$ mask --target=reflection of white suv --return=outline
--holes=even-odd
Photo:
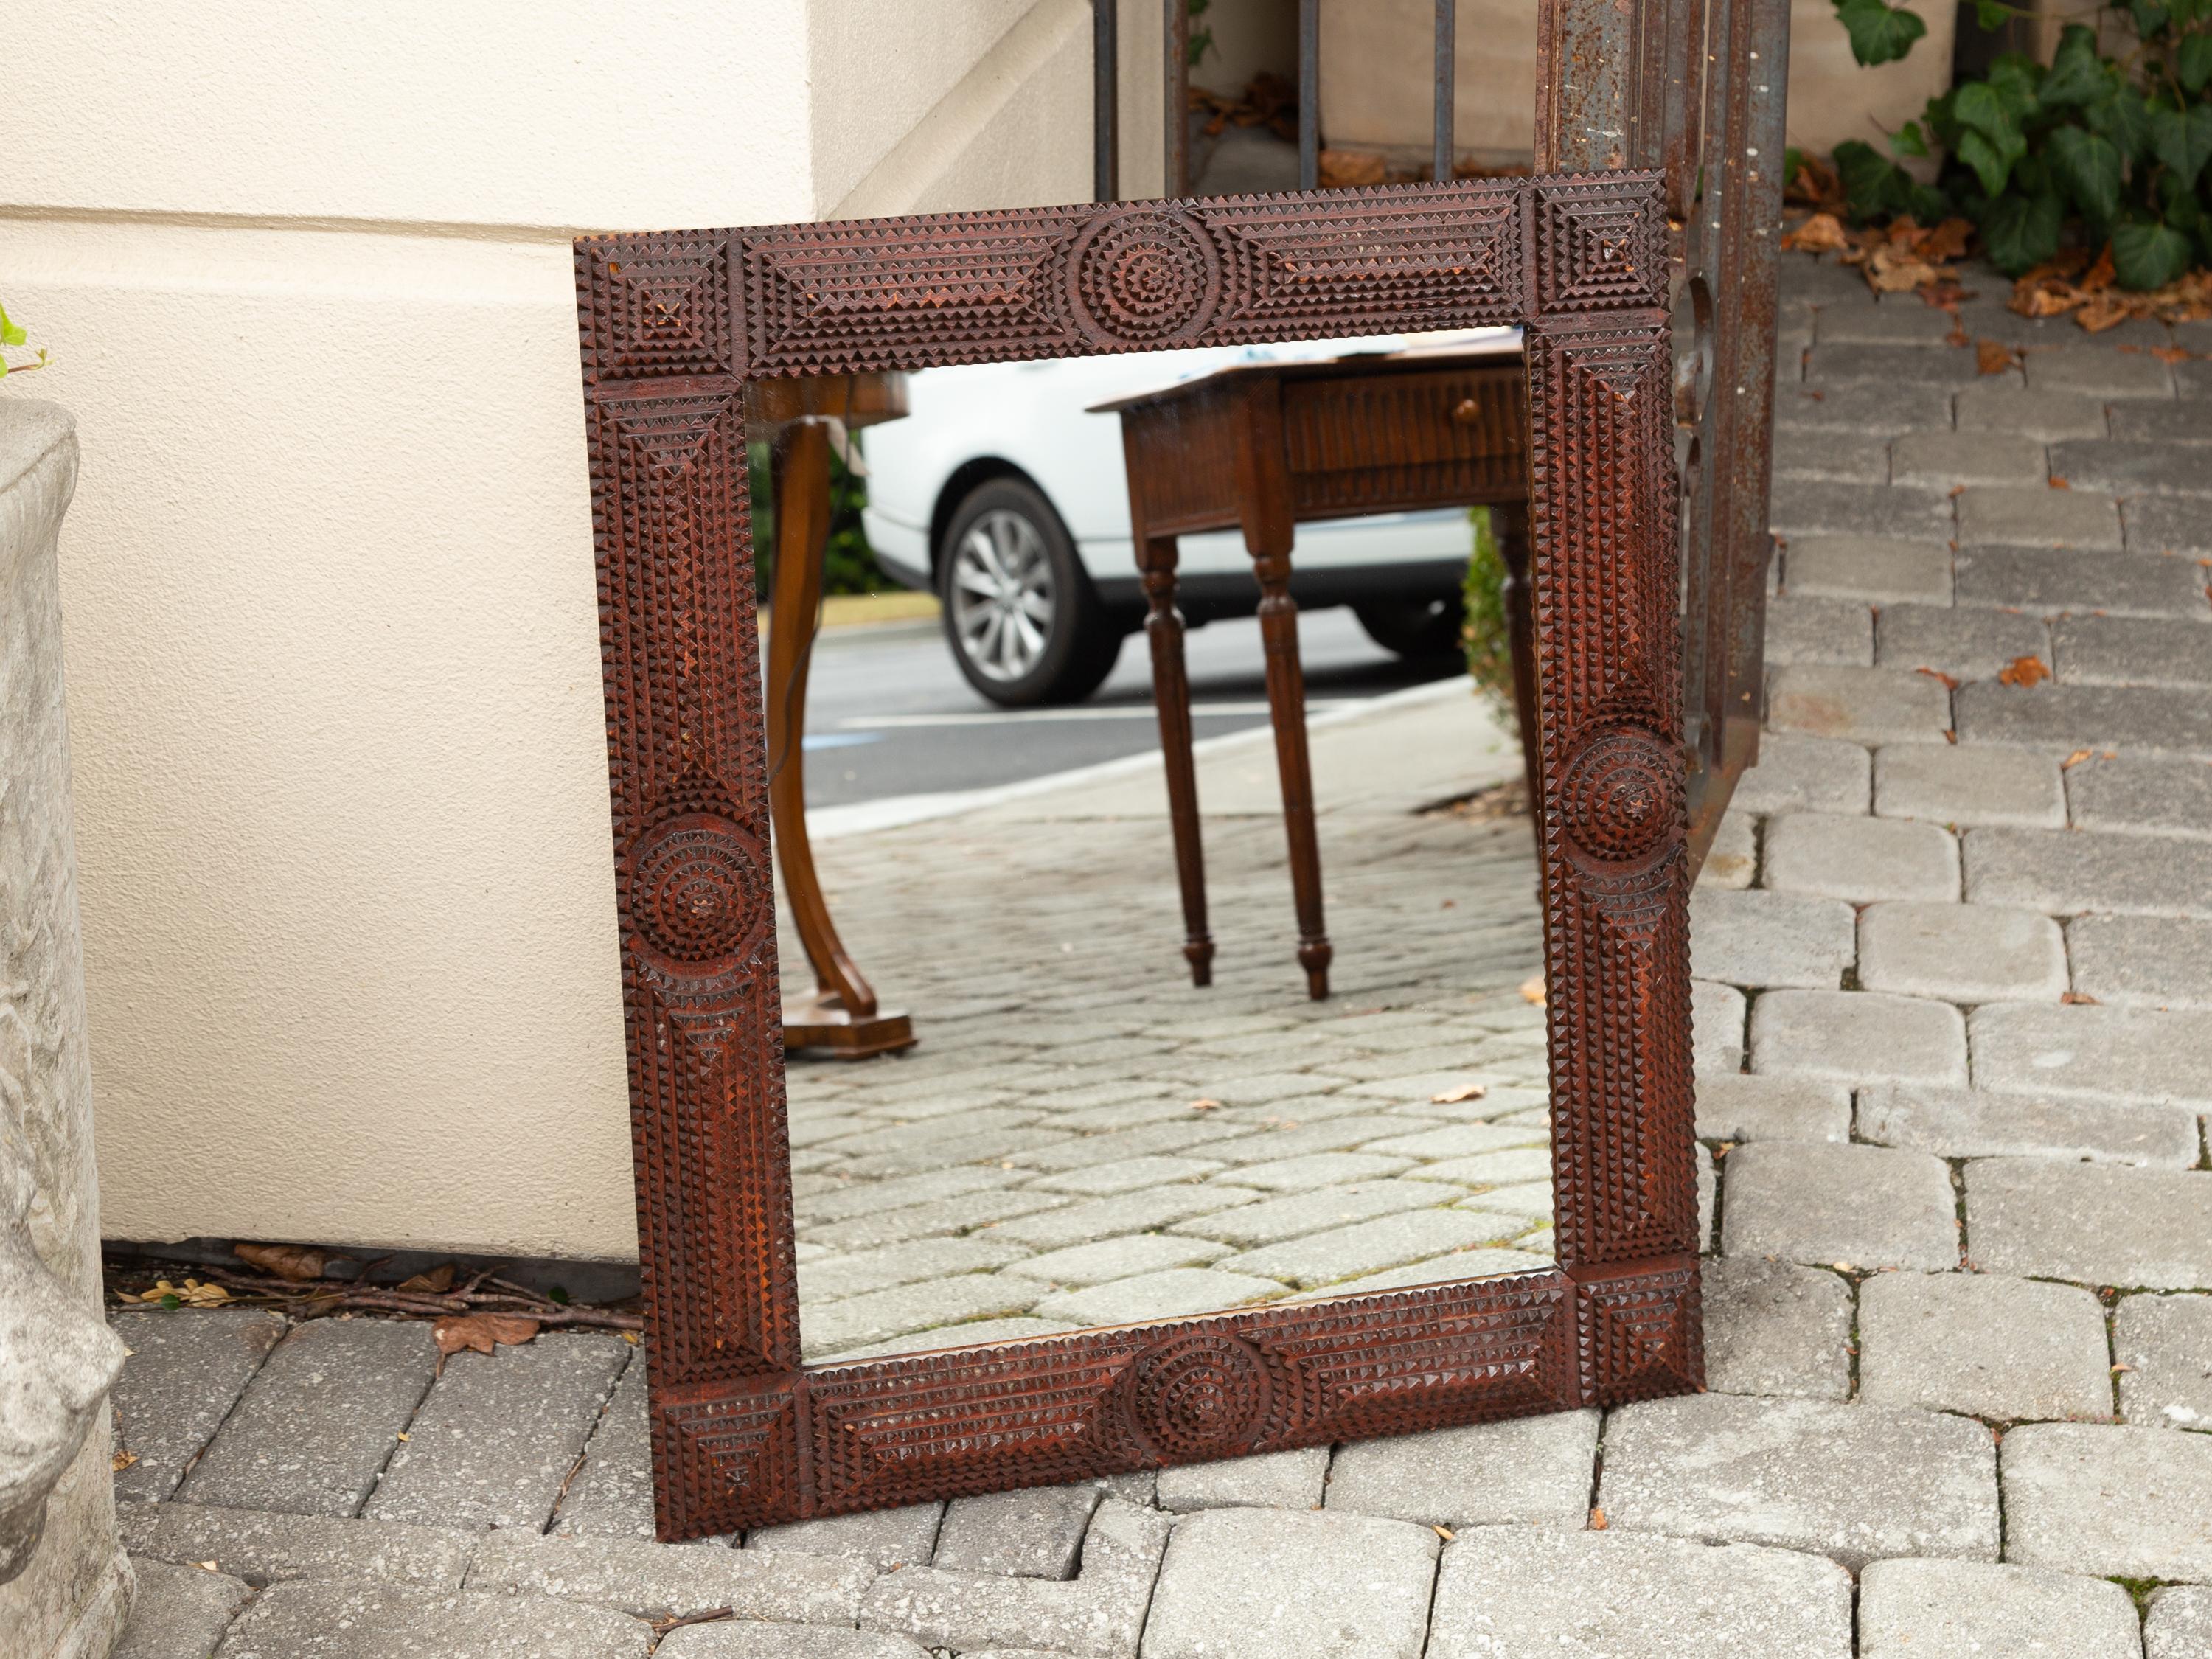
[[[984,696],[1006,705],[1081,701],[1108,676],[1125,635],[1140,627],[1145,609],[1133,555],[1118,416],[1085,413],[1087,407],[1247,362],[1310,359],[1401,349],[1415,343],[1400,336],[936,368],[909,378],[909,417],[869,428],[863,440],[867,474],[865,533],[884,571],[903,585],[939,592],[948,641],[963,673]],[[1291,592],[1303,607],[1351,604],[1367,633],[1385,647],[1406,655],[1449,651],[1457,641],[1460,592],[1472,542],[1466,513],[1445,508],[1298,526]],[[1192,623],[1253,612],[1259,594],[1240,536],[1226,532],[1180,538],[1178,606]],[[1518,331],[1491,328],[1419,341],[1518,354]]]

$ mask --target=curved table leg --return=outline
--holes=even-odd
[[[1188,684],[1185,664],[1183,619],[1176,607],[1177,543],[1174,537],[1140,536],[1137,544],[1140,577],[1149,605],[1146,629],[1150,650],[1173,838],[1186,931],[1185,955],[1194,987],[1210,986],[1214,944],[1209,931],[1203,853],[1195,779]]]
[[[817,978],[817,991],[811,1000],[785,1002],[782,1016],[786,1048],[819,1048],[854,1059],[910,1047],[917,1041],[905,1012],[879,1011],[875,994],[837,935],[814,866],[805,820],[803,741],[807,680],[819,604],[830,507],[827,422],[809,417],[793,421],[780,433],[775,449],[776,539],[768,663],[769,803],[775,851],[797,931]]]

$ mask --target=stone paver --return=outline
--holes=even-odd
[[[2039,912],[2015,906],[1888,901],[1869,905],[1858,914],[1858,982],[1867,990],[1942,999],[1968,1004],[2033,999],[2057,1000],[2069,986],[2065,941],[2057,925]]]
[[[1847,903],[1761,890],[1715,891],[1700,888],[1692,895],[1691,911],[1693,969],[1700,977],[1747,987],[1837,988],[1853,957],[1852,914]]]
[[[2143,1625],[2144,1659],[2197,1659],[2212,1650],[2212,1586],[2192,1585],[2162,1588],[2153,1592],[2149,1610]]]
[[[1101,1494],[1094,1486],[1028,1488],[955,1499],[946,1506],[931,1564],[940,1568],[1065,1581],[1074,1576],[1085,1533]]]
[[[2061,753],[2079,748],[2124,748],[2198,757],[2212,755],[2212,693],[2197,687],[2075,684],[2007,685],[1991,681],[1961,686],[1954,704],[1961,742],[2036,744]]]
[[[747,1551],[795,1553],[863,1562],[882,1572],[931,1561],[947,1505],[933,1502],[895,1508],[817,1518],[750,1530],[744,1541]]]
[[[1086,1286],[1167,1268],[1203,1266],[1229,1254],[1231,1248],[1215,1242],[1170,1234],[1141,1233],[1101,1239],[1028,1258],[1020,1262],[1018,1275],[1053,1286]]]
[[[2112,1395],[2104,1310],[2093,1292],[2078,1287],[1975,1273],[1887,1273],[1871,1278],[1860,1290],[1858,1317],[1861,1400],[1873,1404],[1923,1407],[2007,1421],[2061,1419],[2111,1420]]]
[[[1818,537],[1802,535],[1791,537],[1785,555],[1785,592],[1793,598],[1848,599],[1887,604],[1919,602],[1948,607],[1951,599],[1950,554],[1941,540],[1892,540],[1869,537]]]
[[[1893,744],[1879,750],[1875,757],[1874,810],[1883,817],[1919,818],[1954,826],[1988,825],[2056,829],[2067,823],[2067,807],[2058,762],[2047,756],[2011,749]]]
[[[675,1628],[654,1650],[655,1659],[930,1659],[928,1652],[909,1638],[890,1633],[781,1624],[720,1621]]]
[[[653,1648],[653,1631],[646,1622],[611,1610],[532,1595],[459,1595],[397,1586],[301,1580],[270,1587],[231,1626],[216,1659],[275,1659],[275,1656],[312,1655],[317,1659],[641,1659]]]
[[[1711,1261],[1705,1267],[1702,1285],[1707,1384],[1715,1393],[1846,1400],[1851,1387],[1852,1298],[1849,1281],[1834,1273],[1749,1255]]]
[[[432,1382],[438,1358],[428,1324],[366,1319],[320,1319],[295,1330],[276,1346],[178,1492],[182,1500],[198,1504],[307,1515],[351,1516],[360,1510]]]
[[[2045,487],[1976,486],[1963,490],[1957,501],[1960,540],[1962,546],[1994,545],[2118,551],[2123,544],[2117,505],[2108,497]]]
[[[1882,994],[1781,990],[1760,995],[1752,1014],[1752,1061],[1754,1071],[1829,1079],[1847,1084],[1878,1079],[1964,1084],[1967,1079],[1966,1030],[1960,1011],[1945,1004]]]
[[[650,1464],[646,1368],[640,1348],[629,1362],[586,1441],[582,1463],[568,1479],[551,1529],[558,1533],[652,1539],[655,1532]]]
[[[1328,1509],[1453,1527],[1511,1522],[1571,1527],[1585,1522],[1599,1425],[1597,1413],[1585,1410],[1349,1443],[1338,1449],[1330,1468],[1326,1501]]]
[[[1859,1091],[1856,1131],[1863,1140],[1958,1158],[2040,1155],[2065,1158],[2186,1168],[2197,1162],[2200,1149],[2196,1115],[2186,1108],[2144,1103],[2054,1099],[2031,1094],[2001,1094],[1936,1085],[1876,1084]]]
[[[2033,391],[2081,394],[2105,399],[2148,398],[2170,399],[2173,394],[2173,380],[2163,362],[2147,355],[2131,355],[2075,346],[2027,353],[2025,364],[2028,385]]]
[[[2212,1172],[2143,1169],[2028,1158],[1997,1158],[1970,1164],[1966,1176],[1969,1255],[1985,1272],[2069,1279],[2083,1284],[2171,1290],[2212,1288]]]
[[[1217,1264],[1222,1271],[1261,1276],[1309,1288],[1481,1246],[1508,1242],[1528,1230],[1526,1217],[1455,1208],[1409,1212],[1321,1232],[1229,1257]]]
[[[1805,663],[1867,667],[1873,664],[1872,613],[1865,600],[1780,594],[1768,599],[1765,640],[1767,663],[1777,665]]]
[[[1177,1514],[1236,1505],[1303,1510],[1321,1506],[1331,1456],[1328,1447],[1311,1447],[1163,1470],[1158,1478],[1157,1499],[1160,1508]]]
[[[1313,1659],[1420,1659],[1440,1540],[1429,1527],[1335,1512],[1216,1509],[1189,1516],[1177,1526],[1162,1567],[1145,1634],[1143,1659],[1222,1659],[1243,1653],[1311,1656]]]
[[[2122,1416],[2130,1424],[2200,1430],[2212,1428],[2212,1297],[2181,1295],[2137,1295],[2123,1298],[2113,1314],[2112,1340],[2116,1363],[2128,1369],[2117,1374]]]
[[[1860,903],[1882,900],[1955,901],[1960,893],[1958,841],[1941,825],[1907,820],[1847,817],[1813,813],[1789,813],[1771,819],[1765,834],[1763,864],[1765,884],[1771,889]]]
[[[1907,672],[1795,664],[1773,670],[1768,678],[1768,723],[1778,731],[1865,742],[1941,742],[1952,724],[1949,695],[1940,681]]]
[[[130,1360],[110,1395],[116,1419],[116,1446],[137,1459],[116,1475],[116,1494],[122,1501],[155,1501],[171,1496],[191,1462],[210,1441],[285,1329],[278,1316],[246,1309],[125,1311],[111,1317],[111,1326],[130,1351]]]
[[[486,1534],[469,1569],[465,1586],[471,1591],[502,1595],[540,1595],[610,1607],[643,1616],[683,1615],[728,1607],[738,1618],[851,1624],[877,1572],[865,1563],[796,1553],[735,1550],[711,1543],[663,1544],[626,1539],[562,1538],[503,1528]]]
[[[2024,1425],[2006,1434],[2001,1450],[2008,1560],[2102,1577],[2200,1581],[2212,1577],[2212,1437],[2160,1428],[2054,1423]]]
[[[1999,546],[1963,549],[1954,560],[1954,592],[1956,604],[2021,608],[2041,614],[2061,610],[2097,610],[2124,616],[2179,617],[2201,620],[2210,615],[2198,569],[2179,556],[2114,558],[2108,555],[2038,546]]]
[[[1950,605],[1948,592],[1943,605],[1892,605],[1881,606],[1876,624],[1875,662],[1881,668],[1942,673],[1960,679],[1991,678],[2022,658],[2032,658],[2050,667],[2051,647],[2047,629],[2040,618],[1990,608]],[[1950,556],[1943,556],[1948,571]]]
[[[2169,1101],[2212,1111],[2212,1025],[2183,1010],[2002,1002],[1976,1009],[1971,1021],[1974,1082],[1982,1088],[2066,1096]]]
[[[1723,1221],[1726,1253],[1731,1255],[1768,1255],[1805,1263],[1941,1271],[1958,1266],[1959,1250],[1955,1200],[1948,1169],[1941,1160],[1925,1154],[1867,1146],[1814,1143],[1753,1142],[1737,1148],[1727,1159],[1728,1199]]]
[[[2212,764],[2101,754],[2087,757],[2065,769],[2071,821],[2084,830],[2212,840]]]
[[[1100,1504],[1085,1540],[1080,1574],[1071,1583],[912,1566],[879,1578],[864,1599],[858,1621],[861,1628],[906,1634],[929,1648],[1019,1650],[1043,1644],[1048,1650],[1109,1659],[1136,1659],[1150,1602],[1158,1609],[1154,1589],[1170,1531],[1171,1516],[1110,1498]]]
[[[1977,829],[1964,835],[1965,890],[1969,902],[2023,904],[2055,915],[2072,915],[2087,911],[2179,915],[2212,919],[2212,842],[2137,833]]]
[[[1960,432],[1987,431],[2014,433],[2048,441],[2076,437],[2105,436],[2108,428],[2103,399],[2087,395],[2025,389],[2015,384],[1995,383],[1961,388],[1955,398],[1956,426]]]
[[[1857,814],[1867,811],[1869,786],[1869,753],[1860,743],[1771,731],[1762,737],[1759,764],[1744,774],[1731,801],[1741,811],[1762,814],[1790,811]]]
[[[225,1631],[252,1592],[246,1583],[226,1573],[134,1557],[137,1589],[126,1628],[107,1659],[209,1659]]]
[[[1852,1103],[1850,1089],[1838,1084],[1796,1077],[1723,1073],[1698,1076],[1696,1088],[1697,1134],[1699,1139],[1735,1142],[1747,1140],[1792,1140],[1846,1141],[1851,1135]]]
[[[2189,622],[2089,616],[2056,618],[2051,628],[2057,674],[2062,682],[2085,684],[2212,686],[2212,631]]]
[[[1849,1575],[1835,1564],[1812,1555],[1740,1544],[1717,1547],[1683,1539],[1607,1532],[1567,1532],[1484,1527],[1463,1533],[1445,1549],[1437,1580],[1428,1659],[1851,1659],[1851,1589]]]
[[[1599,1501],[1613,1528],[1725,1541],[1760,1543],[1824,1553],[1855,1570],[1875,1559],[1910,1555],[1994,1560],[2000,1545],[1995,1450],[1988,1429],[1960,1417],[1893,1407],[1711,1395],[1625,1406],[1607,1420]]]
[[[413,1584],[426,1589],[459,1589],[476,1547],[477,1533],[387,1521],[302,1515],[277,1515],[261,1510],[214,1508],[178,1502],[156,1507],[143,1535],[132,1540],[133,1553],[187,1566],[214,1559],[223,1571],[256,1586],[293,1578],[360,1579]]]
[[[1248,1249],[1279,1243],[1336,1226],[1448,1202],[1451,1195],[1429,1182],[1400,1181],[1360,1183],[1305,1193],[1247,1206],[1176,1224],[1172,1231]]]
[[[1897,483],[1947,487],[1960,484],[2045,483],[2049,475],[2045,442],[2027,434],[1968,428],[1961,430],[1942,429],[1909,434],[1892,442],[1892,479]]]
[[[617,1334],[544,1334],[525,1346],[497,1347],[491,1355],[466,1352],[451,1356],[410,1426],[407,1440],[395,1453],[363,1513],[380,1519],[465,1528],[544,1526],[633,1349]]]
[[[2136,1613],[2125,1589],[2109,1582],[2018,1566],[1954,1560],[1890,1559],[1869,1564],[1860,1582],[1858,1659],[1925,1659],[1929,1654],[2017,1656],[2023,1659],[2138,1659],[2141,1651]]]
[[[2066,930],[2075,989],[2103,1002],[2160,1007],[2212,1008],[2212,921],[2176,917],[2086,915],[2075,918]]]
[[[1201,1268],[1176,1268],[1142,1274],[1081,1290],[1056,1292],[1040,1298],[1036,1304],[1040,1314],[1083,1325],[1105,1325],[1178,1317],[1243,1305],[1282,1294],[1285,1286],[1275,1279]]]

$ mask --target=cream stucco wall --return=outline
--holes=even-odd
[[[1087,0],[384,1],[23,0],[9,13],[9,98],[0,107],[0,295],[58,361],[23,386],[76,410],[82,473],[63,556],[86,958],[105,1230],[137,1240],[212,1235],[616,1258],[635,1254],[591,554],[568,240],[575,232],[1073,200],[1091,193]]]

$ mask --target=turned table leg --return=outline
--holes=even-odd
[[[1310,997],[1320,1000],[1329,995],[1328,975],[1334,951],[1325,931],[1322,882],[1305,721],[1304,683],[1297,635],[1297,607],[1288,592],[1290,564],[1287,547],[1277,552],[1255,551],[1255,570],[1263,593],[1258,610],[1265,651],[1267,685],[1281,786],[1294,903],[1300,939],[1297,957],[1306,974]]]
[[[1189,693],[1184,653],[1185,623],[1176,607],[1177,544],[1176,538],[1139,536],[1137,544],[1140,577],[1148,604],[1146,629],[1150,651],[1173,839],[1186,933],[1184,952],[1195,987],[1210,986],[1214,944],[1209,931],[1203,854],[1195,777]]]
[[[784,1004],[783,1024],[787,1048],[824,1048],[851,1058],[911,1047],[916,1042],[907,1014],[879,1011],[876,994],[838,937],[815,868],[806,826],[803,742],[807,679],[820,600],[830,510],[828,422],[815,416],[792,421],[779,434],[775,451],[775,542],[767,678],[769,800],[775,848],[795,926],[817,981],[812,1000]]]

